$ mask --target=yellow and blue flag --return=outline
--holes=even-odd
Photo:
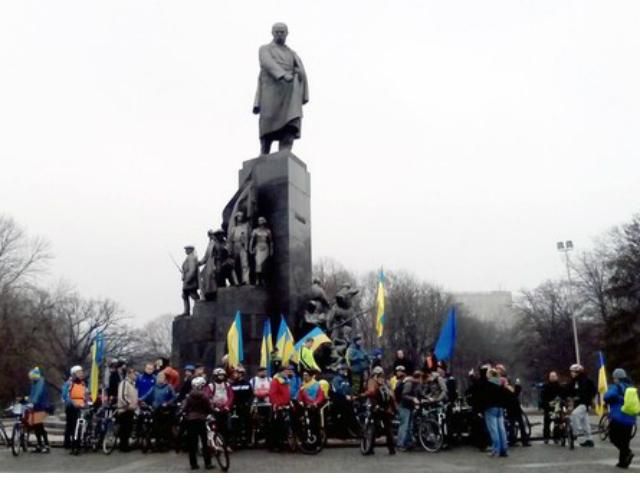
[[[377,291],[376,300],[377,309],[376,316],[376,327],[377,337],[381,337],[383,333],[385,321],[385,297],[384,278],[384,274],[382,268],[380,271]]]
[[[271,354],[273,350],[273,343],[271,329],[271,322],[270,318],[266,318],[264,322],[263,328],[263,332],[261,348],[261,352],[260,367],[266,368],[269,376],[273,375],[272,374],[271,369]]]
[[[447,320],[443,326],[435,347],[435,355],[438,360],[449,360],[453,357],[456,341],[457,334],[456,315],[455,307],[451,307],[448,312]]]
[[[241,315],[240,311],[236,311],[234,320],[230,326],[227,336],[228,362],[230,367],[234,368],[244,360],[243,345],[242,332]]]
[[[286,366],[294,355],[295,349],[294,339],[283,315],[281,319],[277,335],[276,344],[279,354],[281,358],[282,364]]]
[[[314,352],[321,344],[326,343],[331,343],[331,339],[327,336],[321,328],[315,327],[300,339],[295,345],[295,352],[293,357],[293,361],[297,363],[299,362],[300,352],[305,342],[308,338],[313,338],[313,343],[311,347],[311,351]]]
[[[602,352],[599,352],[599,361],[598,384],[598,398],[596,402],[596,413],[599,417],[604,413],[605,409],[604,395],[608,388],[604,358]]]
[[[91,348],[91,353],[92,363],[90,375],[90,395],[92,402],[96,401],[98,395],[100,366],[102,362],[104,354],[104,342],[102,334],[98,333],[95,338]]]

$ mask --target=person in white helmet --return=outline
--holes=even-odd
[[[214,409],[214,414],[217,426],[221,434],[226,438],[228,431],[228,417],[233,405],[234,398],[234,394],[230,384],[227,380],[227,374],[223,368],[216,368],[213,373],[213,380],[208,387],[211,392],[210,400]]]
[[[212,469],[213,467],[207,441],[206,419],[209,414],[214,412],[207,396],[203,391],[207,381],[202,377],[196,377],[191,380],[192,388],[185,401],[184,410],[186,417],[187,438],[188,444],[189,460],[191,469],[195,470],[199,469],[197,460],[198,450],[198,442],[201,443],[205,466],[206,469]]]
[[[88,400],[89,391],[84,380],[84,373],[83,368],[79,365],[75,365],[70,370],[70,377],[65,383],[62,388],[62,397],[65,404],[65,418],[66,416],[64,439],[64,448],[71,448],[71,441],[79,412],[79,408],[82,408]]]
[[[570,373],[572,380],[569,387],[569,396],[574,399],[574,408],[571,414],[571,422],[574,435],[582,434],[587,438],[579,445],[583,447],[594,447],[590,425],[588,416],[588,412],[592,405],[597,391],[594,383],[588,378],[584,372],[584,368],[579,364],[573,364],[570,368]]]

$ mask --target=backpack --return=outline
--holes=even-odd
[[[625,389],[624,394],[624,400],[623,404],[621,408],[622,413],[631,416],[636,416],[640,415],[640,400],[638,396],[638,392],[636,387],[629,386]]]

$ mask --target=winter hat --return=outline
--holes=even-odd
[[[618,368],[613,371],[612,376],[615,379],[621,380],[627,378],[627,375],[624,369],[620,368]]]
[[[42,373],[39,367],[35,366],[32,370],[29,371],[28,375],[31,380],[38,380],[42,377]]]

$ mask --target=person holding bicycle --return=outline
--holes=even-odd
[[[416,370],[411,377],[404,377],[396,388],[401,389],[399,392],[399,406],[398,411],[400,423],[396,445],[399,450],[410,450],[413,446],[413,412],[416,407],[420,405],[420,399],[422,392],[422,371]],[[403,365],[399,365],[395,368],[403,367]]]
[[[29,395],[29,402],[33,405],[33,409],[29,419],[29,423],[35,433],[37,441],[37,445],[33,451],[35,453],[50,453],[50,449],[48,439],[48,435],[44,427],[44,420],[51,411],[51,405],[49,401],[45,381],[40,368],[36,366],[30,371],[28,375],[31,382],[31,389]]]
[[[231,386],[227,380],[227,374],[223,368],[216,368],[213,373],[213,381],[209,385],[211,395],[210,399],[214,410],[214,414],[216,425],[221,435],[228,441],[228,418],[234,402],[234,394]]]
[[[193,387],[186,398],[184,406],[184,412],[186,416],[186,422],[188,449],[190,466],[193,471],[199,469],[197,458],[198,450],[198,441],[201,444],[206,470],[212,469],[211,456],[207,440],[207,432],[206,421],[209,414],[214,413],[208,397],[203,391],[207,381],[202,377],[195,377],[191,382]]]
[[[125,379],[121,381],[118,387],[117,400],[117,419],[119,426],[119,447],[121,452],[129,452],[129,439],[133,429],[134,413],[138,405],[138,391],[135,386],[136,380],[136,370],[128,367]]]
[[[239,443],[246,444],[250,436],[250,412],[254,394],[251,384],[246,378],[246,370],[243,365],[238,365],[233,372],[233,377],[231,383],[231,388],[233,392],[235,414],[238,420],[238,424],[236,426],[235,439]]]
[[[361,395],[368,398],[372,405],[376,423],[380,421],[383,425],[388,450],[390,455],[395,455],[396,451],[393,435],[392,422],[395,412],[396,407],[393,395],[388,383],[385,378],[383,367],[377,366],[372,371],[371,377],[368,379],[366,391]],[[375,453],[371,448],[371,454]]]
[[[70,368],[70,373],[71,377],[63,387],[63,399],[65,402],[65,409],[66,419],[64,441],[65,448],[71,448],[76,425],[81,409],[85,407],[89,402],[89,390],[84,379],[84,373],[83,369],[79,364]]]
[[[583,366],[579,364],[573,364],[570,368],[570,373],[572,380],[570,386],[569,397],[574,397],[574,408],[571,414],[571,421],[574,435],[583,432],[587,439],[579,445],[583,447],[594,447],[588,413],[589,409],[592,405],[595,396],[597,391],[595,385],[585,374]]]
[[[543,433],[544,443],[548,444],[551,435],[550,428],[552,416],[553,416],[554,408],[553,402],[558,398],[564,398],[566,393],[563,387],[559,382],[557,373],[554,371],[549,371],[547,378],[547,382],[543,385],[541,393],[541,407],[543,411]]]
[[[153,416],[154,426],[156,440],[160,443],[169,441],[169,433],[170,423],[176,398],[175,390],[167,383],[164,372],[160,372],[157,376],[155,385],[140,401],[151,405],[153,409]]]
[[[604,396],[604,400],[609,406],[609,434],[611,441],[619,451],[619,460],[616,466],[627,470],[634,456],[629,446],[633,427],[636,423],[636,417],[622,412],[622,408],[626,389],[631,386],[631,382],[624,369],[618,368],[613,371],[612,375],[614,383],[610,385]]]
[[[285,367],[281,366],[280,370],[273,378],[270,384],[269,398],[274,414],[272,423],[270,444],[273,449],[277,448],[285,439],[285,426],[279,414],[280,411],[291,406],[291,394],[289,373],[291,366]]]

